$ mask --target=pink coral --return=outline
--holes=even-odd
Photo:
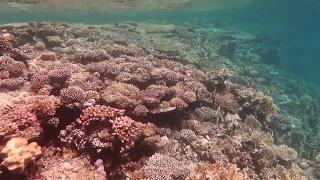
[[[135,107],[133,111],[134,114],[138,116],[146,116],[148,114],[148,110],[145,106],[141,105],[139,105]]]
[[[82,103],[83,102],[86,100],[86,94],[84,90],[76,86],[70,86],[72,87],[65,88],[61,90],[60,94],[60,98],[62,102],[68,104],[78,102]]]
[[[25,82],[26,81],[22,78],[10,78],[12,79],[8,79],[0,80],[0,88],[2,88],[10,90],[14,90],[19,88],[22,87]]]
[[[139,138],[139,131],[144,125],[140,123],[136,122],[130,118],[124,115],[124,110],[108,107],[110,106],[105,106],[96,105],[87,108],[83,110],[83,114],[77,120],[60,133],[60,137],[62,141],[75,144],[79,150],[86,149],[84,148],[92,147],[98,150],[105,148],[110,148],[115,151],[123,155],[134,146],[135,141]]]
[[[41,97],[42,96],[35,98],[32,101],[32,112],[39,118],[47,117],[51,117],[55,115],[56,111],[60,104],[60,100],[56,97],[54,96],[45,96]]]
[[[12,45],[9,40],[8,40],[4,37],[0,35],[0,55],[2,55],[9,52],[10,54],[12,47]]]
[[[169,102],[171,106],[176,108],[180,110],[188,106],[184,101],[178,98],[172,98]]]
[[[26,67],[24,63],[19,61],[13,61],[7,65],[5,69],[6,70],[11,74],[9,75],[12,75],[21,74],[22,72]]]
[[[78,52],[71,57],[71,59],[77,62],[81,63],[86,64],[90,62],[97,62],[109,59],[110,57],[105,51],[101,50],[98,50],[94,51],[86,51]]]
[[[32,91],[37,92],[42,88],[48,83],[49,83],[49,79],[48,75],[44,72],[40,72],[36,74],[35,74],[32,79],[30,83],[30,87]]]
[[[12,104],[0,109],[0,126],[2,127],[0,130],[0,137],[4,137],[5,139],[11,137],[21,136],[27,139],[33,138],[38,136],[42,131],[40,124],[44,117],[45,118],[52,117],[55,113],[60,104],[59,99],[53,96],[27,96],[29,97],[24,97],[12,103]]]
[[[36,117],[35,114],[31,113],[30,111],[25,104],[16,104],[18,105],[13,105],[0,110],[0,124],[1,128],[0,133],[0,137],[7,139],[12,137],[21,136],[28,139],[37,136],[41,131],[39,125],[40,127],[40,122],[38,122]],[[32,132],[38,132],[36,133],[32,134],[34,133]]]

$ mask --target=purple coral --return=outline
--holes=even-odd
[[[104,164],[102,159],[97,159],[94,164],[95,167],[97,172],[98,172],[104,176],[106,177],[107,175],[105,170],[104,169]]]

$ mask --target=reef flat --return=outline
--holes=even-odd
[[[32,22],[24,24],[13,24],[1,25],[0,48],[0,115],[1,179],[106,179],[159,180],[188,179],[192,180],[217,179],[231,179],[235,180],[252,179],[315,179],[320,177],[320,168],[317,143],[318,131],[314,124],[319,123],[319,104],[309,96],[306,89],[287,77],[278,67],[282,64],[279,48],[265,46],[265,37],[259,35],[224,27],[219,21],[212,21],[210,26],[198,22],[173,24],[152,22],[127,22],[99,25],[72,24],[51,22]]]

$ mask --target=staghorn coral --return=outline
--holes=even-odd
[[[3,159],[3,161],[1,165],[6,167],[12,173],[17,174],[21,174],[24,170],[27,165],[32,162],[42,154],[41,147],[36,144],[38,143],[34,142],[33,142],[29,144],[27,140],[23,138],[11,138],[7,143],[3,149],[1,150],[0,155]]]

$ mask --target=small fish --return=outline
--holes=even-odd
[[[270,90],[271,93],[276,93],[277,92],[277,88],[273,86],[271,86],[269,90]]]
[[[36,42],[38,42],[42,40],[36,36],[33,36],[33,40]]]

